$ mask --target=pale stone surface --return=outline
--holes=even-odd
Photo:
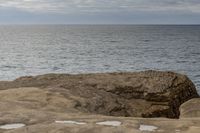
[[[142,125],[144,124],[140,125],[139,130],[142,131],[148,131],[152,132],[156,130],[157,128],[158,130],[158,127],[151,125]]]
[[[99,125],[112,126],[120,126],[121,124],[121,122],[119,121],[104,121],[102,122],[98,122],[95,124]]]
[[[1,124],[0,129],[7,129],[7,130],[11,129],[15,129],[20,128],[25,126],[25,124],[21,123],[15,123],[13,124],[8,124],[2,125]]]
[[[55,123],[64,124],[70,124],[83,125],[87,123],[83,122],[80,122],[68,120],[66,121],[55,121]]]
[[[182,104],[180,108],[180,113],[181,113],[180,117],[183,118],[191,118],[191,117],[195,118],[200,117],[200,98],[194,98],[196,99],[192,99]]]

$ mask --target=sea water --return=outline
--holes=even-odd
[[[74,74],[79,73],[114,72],[128,71],[159,70],[168,70],[186,74],[190,77],[197,87],[200,93],[200,26],[196,25],[5,25],[0,27],[0,80],[12,80],[20,76],[35,75],[47,73],[70,73]]]

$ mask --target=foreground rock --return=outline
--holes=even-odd
[[[179,116],[182,118],[197,118],[199,117],[200,119],[200,98],[194,98],[196,99],[192,99],[182,104],[180,108],[181,115]]]
[[[159,118],[149,119],[145,118],[123,117],[117,117],[98,115],[94,115],[80,111],[75,108],[73,108],[76,103],[74,100],[74,96],[64,97],[61,93],[57,92],[56,93],[48,90],[34,87],[27,87],[23,88],[14,88],[6,90],[0,90],[0,133],[134,133],[158,132],[165,133],[180,133],[199,133],[200,127],[200,118],[188,118],[187,120],[183,119],[171,119]]]
[[[19,109],[19,112],[15,113],[17,118],[22,106],[29,109],[38,111],[40,109],[47,111],[46,116],[38,116],[48,118],[48,111],[55,112],[69,113],[100,114],[109,116],[142,117],[156,117],[179,118],[179,106],[186,101],[192,98],[198,97],[194,84],[185,76],[171,72],[145,71],[147,72],[123,73],[88,74],[73,75],[61,74],[50,74],[33,77],[23,77],[11,82],[0,82],[0,90],[6,90],[2,92],[1,101],[5,98],[5,102],[13,99],[11,103],[4,103],[0,106],[1,110],[6,112]],[[19,87],[37,87],[37,89],[29,89],[25,88],[22,90],[15,89],[14,91],[10,88],[17,88]],[[9,99],[9,95],[12,95]]]

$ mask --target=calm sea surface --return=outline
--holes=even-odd
[[[126,71],[137,71],[153,69],[154,70],[170,70],[185,74],[189,76],[200,90],[200,26],[135,26],[131,25],[99,26],[81,26],[47,25],[39,26],[0,26],[0,80],[12,80],[20,76],[31,75],[35,75],[47,73],[78,73],[101,72]]]

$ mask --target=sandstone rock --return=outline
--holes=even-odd
[[[194,98],[196,99],[192,99],[184,103],[180,106],[180,118],[197,118],[199,117],[200,119],[200,98]]]
[[[54,92],[50,89],[39,88],[35,87],[25,87],[23,88],[15,88],[3,90],[0,91],[0,133],[128,133],[157,132],[167,133],[171,132],[192,133],[198,133],[200,129],[200,119],[194,118],[190,118],[186,120],[159,118],[149,119],[145,118],[123,117],[116,117],[99,115],[95,115],[88,113],[83,113],[79,110],[73,107],[77,104],[73,99],[82,100],[72,95],[67,97],[58,92]],[[4,125],[16,125],[18,122],[18,125],[24,125],[17,128],[11,128],[12,126],[6,129]]]
[[[157,117],[161,116],[174,118],[172,114],[179,113],[177,109],[181,103],[193,97],[198,97],[194,86],[192,83],[186,76],[169,72],[163,72],[147,71],[149,72],[129,73],[93,74],[83,75],[76,75],[52,74],[33,77],[25,77],[9,82],[0,82],[0,90],[0,133],[64,133],[109,133],[126,133],[157,132],[167,133],[171,132],[194,133],[198,133],[200,129],[200,118],[188,118],[187,121],[183,120],[176,120],[160,118],[152,119],[146,119],[140,118],[103,116],[105,115],[122,116],[134,116]],[[181,114],[186,115],[188,110],[194,112],[191,108],[199,105],[199,99],[192,99],[181,106]],[[5,125],[16,125],[15,122],[25,126],[13,129],[5,129],[1,128]]]
[[[171,72],[145,71],[146,72],[122,73],[113,73],[91,74],[81,74],[77,75],[61,74],[50,74],[32,77],[23,77],[10,82],[0,82],[0,89],[4,90],[9,88],[26,87],[38,87],[42,89],[42,91],[46,91],[51,94],[57,94],[67,101],[70,101],[70,106],[62,106],[62,104],[65,105],[64,99],[63,102],[56,101],[57,98],[55,98],[56,107],[51,107],[54,109],[60,106],[59,110],[65,110],[69,112],[73,110],[81,113],[94,114],[100,114],[110,116],[153,117],[158,117],[179,118],[179,106],[186,101],[192,98],[198,97],[198,95],[194,85],[185,75],[183,75]],[[40,103],[33,106],[39,107],[44,105],[44,103]],[[54,101],[52,98],[51,101]]]

